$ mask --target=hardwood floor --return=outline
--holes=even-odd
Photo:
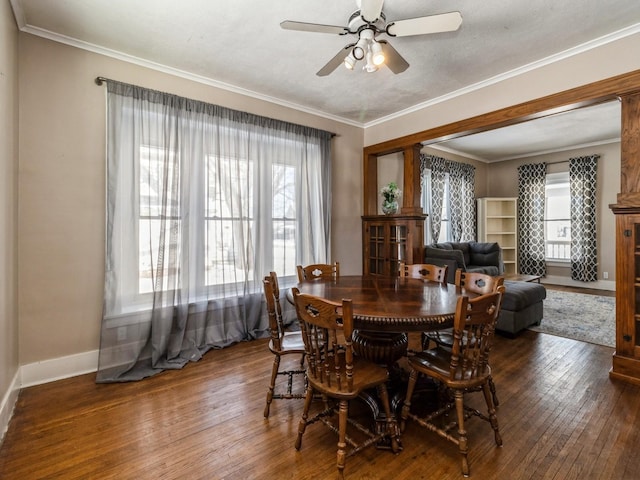
[[[268,421],[262,417],[272,358],[263,339],[209,352],[200,362],[187,365],[183,370],[165,372],[141,382],[95,385],[93,373],[22,390],[0,453],[0,478],[7,480],[52,479],[316,479],[335,478],[336,436],[322,425],[309,426],[299,453],[293,447],[302,400],[275,400]],[[500,402],[498,414],[504,447],[496,448],[490,426],[476,418],[468,422],[471,477],[478,479],[638,479],[640,460],[637,450],[640,440],[640,388],[608,379],[612,348],[526,331],[514,340],[497,336],[491,357]],[[410,423],[403,437],[404,450],[398,454],[370,448],[346,460],[346,479],[462,479],[456,446]],[[483,401],[478,395],[471,403],[480,407]]]

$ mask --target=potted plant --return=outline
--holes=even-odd
[[[391,182],[382,188],[380,192],[384,199],[382,203],[382,210],[384,214],[389,215],[397,213],[398,209],[398,200],[401,196],[402,192],[398,187],[397,182]]]

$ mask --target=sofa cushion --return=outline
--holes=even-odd
[[[432,263],[427,259],[452,259],[456,261],[457,267],[455,268],[465,268],[466,264],[465,265],[464,259],[463,252],[456,250],[451,250],[436,248],[429,246],[425,246],[424,253],[425,263]]]
[[[436,243],[432,245],[435,248],[446,250],[453,250],[453,248],[451,244],[447,242],[442,242],[444,243]]]
[[[470,260],[467,264],[476,265],[500,265],[501,259],[501,250],[499,244],[495,242],[493,243],[487,243],[469,242]],[[499,273],[498,271],[495,275]]]
[[[463,252],[464,260],[465,265],[473,264],[474,262],[471,261],[470,252],[471,254],[470,247],[470,246],[468,242],[452,242],[450,243],[451,247],[455,250],[458,250]]]
[[[546,288],[541,284],[528,282],[512,281],[504,281],[505,291],[502,303],[501,310],[520,311],[533,304],[543,301],[546,297]]]
[[[501,274],[497,266],[489,265],[467,265],[466,270],[468,272],[474,272],[483,273],[492,276],[497,276]]]

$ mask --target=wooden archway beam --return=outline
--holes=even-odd
[[[407,152],[415,152],[415,145],[425,145],[507,126],[551,115],[624,97],[640,91],[640,70],[631,72],[505,108],[459,121],[440,126],[365,147],[363,151],[364,169],[364,215],[375,214],[377,195],[377,157],[399,152],[405,153],[405,174],[403,187],[406,192],[409,183],[415,183],[415,165],[407,167]],[[622,158],[622,165],[628,167],[633,166],[632,171],[622,172],[628,178],[637,178],[640,173],[640,158]],[[625,142],[624,131],[637,131],[640,118],[636,118],[633,125],[628,124],[630,115],[622,118],[623,137],[621,142]],[[414,212],[413,195],[403,205],[403,212]]]

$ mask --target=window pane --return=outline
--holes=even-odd
[[[570,218],[570,196],[568,172],[562,172],[547,175],[545,206],[545,232],[546,258],[552,260],[570,260],[571,227]]]
[[[152,292],[154,283],[160,291],[177,287],[176,272],[168,268],[169,262],[162,262],[165,268],[159,271],[157,263],[160,255],[168,259],[175,258],[180,249],[180,233],[179,206],[180,190],[178,170],[179,166],[173,155],[162,149],[151,146],[141,146],[140,152],[139,212],[138,233],[139,244],[138,255],[138,286],[140,294]],[[166,219],[162,245],[160,244],[161,230],[161,217]]]
[[[253,162],[241,159],[222,158],[211,156],[207,158],[206,178],[205,247],[205,284],[210,286],[236,282],[245,277],[245,273],[253,270],[249,246],[253,238],[251,234],[253,205]]]
[[[284,276],[296,274],[296,215],[295,192],[295,167],[281,164],[275,164],[272,169],[273,200],[272,211],[273,241],[273,268]]]
[[[153,291],[153,284],[157,286],[156,291],[164,291],[178,287],[178,279],[176,275],[175,265],[177,264],[176,258],[180,253],[179,249],[180,223],[178,219],[165,220],[165,230],[161,236],[162,220],[150,218],[139,220],[139,293],[149,293]],[[164,238],[161,252],[160,238]],[[166,260],[158,262],[159,255]],[[165,269],[158,270],[158,264]]]

